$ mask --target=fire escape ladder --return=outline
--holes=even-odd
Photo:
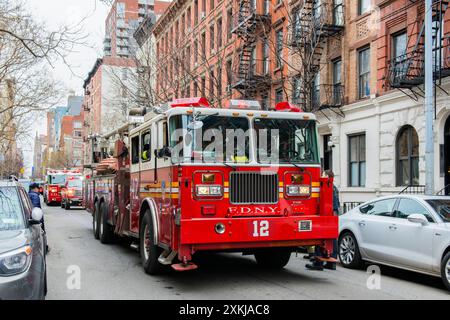
[[[414,100],[418,101],[419,97],[423,97],[423,90],[419,87],[424,84],[425,76],[425,50],[424,46],[425,28],[424,17],[418,17],[411,30],[413,30],[408,35],[407,51],[403,54],[394,57],[389,61],[388,66],[386,83],[390,89],[398,89]],[[450,76],[450,54],[449,50],[450,46],[450,37],[444,35],[443,24],[445,13],[449,5],[449,0],[435,0],[432,7],[433,17],[433,76],[435,88],[439,88],[447,94],[448,94],[441,86],[442,78]],[[416,38],[414,32],[418,24],[422,24]],[[411,44],[412,38],[416,41],[413,47]],[[436,89],[435,91],[435,99],[436,97]]]
[[[344,102],[344,91],[341,84],[333,84],[321,83],[316,79],[320,76],[320,72],[323,65],[323,56],[326,52],[327,45],[331,38],[340,38],[344,29],[344,12],[343,1],[329,0],[305,0],[302,7],[294,15],[294,21],[291,27],[290,38],[288,42],[291,47],[300,55],[302,63],[300,74],[293,76],[301,79],[300,89],[292,101],[307,111],[313,112],[328,109],[332,109],[337,115],[344,116],[340,109]]]
[[[260,34],[263,30],[267,31],[271,23],[270,15],[266,14],[258,14],[256,7],[256,2],[253,0],[240,0],[239,5],[239,11],[235,18],[234,27],[232,32],[237,35],[239,40],[237,54],[234,67],[233,76],[232,88],[240,92],[243,99],[254,99],[258,92],[263,93],[270,88],[270,76],[268,72],[269,61],[257,60],[255,49]]]

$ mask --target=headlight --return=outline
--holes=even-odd
[[[32,248],[29,246],[25,246],[25,247],[0,255],[0,276],[10,276],[19,274],[27,270],[31,261]]]
[[[288,197],[289,196],[310,196],[311,194],[311,188],[310,186],[294,185],[288,185],[286,189]]]
[[[211,186],[204,185],[202,186],[197,186],[196,188],[196,192],[197,196],[221,196],[223,195],[222,186],[211,185]]]

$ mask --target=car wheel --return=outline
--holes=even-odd
[[[444,257],[441,264],[441,276],[445,286],[446,286],[449,291],[450,289],[450,252],[448,252]]]
[[[99,211],[97,203],[96,202],[94,206],[93,221],[93,231],[95,239],[99,240],[100,239],[99,232],[99,218],[98,211]]]
[[[63,210],[64,207],[63,200],[62,202],[61,200],[60,206]]]
[[[141,261],[145,272],[150,275],[155,275],[161,273],[163,270],[163,266],[159,263],[158,259],[162,252],[162,249],[157,246],[154,242],[154,230],[150,212],[151,211],[147,210],[142,220],[140,228],[140,249]]]
[[[342,265],[346,268],[356,269],[361,268],[363,264],[359,250],[359,246],[355,237],[352,232],[346,232],[340,236],[338,249],[339,255],[339,259]]]
[[[255,252],[255,258],[259,266],[264,268],[273,269],[281,269],[285,267],[288,263],[290,259],[291,255],[291,250],[282,248],[280,249],[267,249]]]
[[[65,210],[70,210],[70,205],[66,200],[65,205]]]
[[[114,238],[114,234],[112,226],[109,225],[107,221],[107,209],[106,204],[107,203],[103,202],[100,204],[99,213],[99,232],[100,240],[102,244],[108,244],[112,243]]]

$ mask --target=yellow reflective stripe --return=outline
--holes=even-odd
[[[178,188],[179,187],[179,183],[177,182],[172,182],[172,187],[174,188]]]
[[[320,187],[321,186],[320,182],[313,182],[312,185],[312,187]]]
[[[314,198],[320,198],[320,194],[318,193],[313,193],[311,197]]]
[[[229,187],[229,182],[224,182],[224,187]]]

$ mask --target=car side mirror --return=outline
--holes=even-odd
[[[425,215],[421,214],[413,214],[409,215],[408,218],[407,218],[409,222],[414,223],[420,224],[424,226],[424,225],[428,225],[429,223]]]
[[[31,218],[29,221],[31,225],[34,225],[41,224],[41,221],[43,217],[43,213],[42,209],[38,208],[34,208],[32,211]]]

